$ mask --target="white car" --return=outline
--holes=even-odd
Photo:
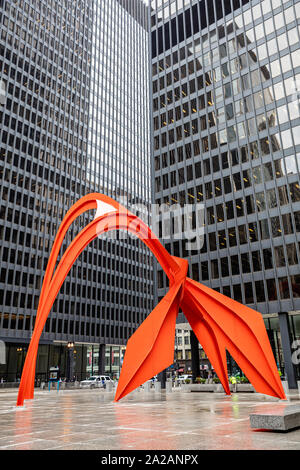
[[[153,377],[140,386],[142,388],[144,388],[145,383],[149,383],[148,382],[150,383],[150,387],[153,386],[154,386],[155,382],[159,382],[158,381],[157,375]]]
[[[187,379],[191,381],[190,382],[192,381],[192,375],[185,374],[185,375],[178,376],[178,382],[181,383],[186,383],[186,381]]]
[[[87,379],[83,381],[80,382],[80,388],[103,388],[105,383],[106,384],[109,382],[113,384],[114,383],[109,376],[92,376]],[[104,385],[103,383],[103,378],[104,379]]]

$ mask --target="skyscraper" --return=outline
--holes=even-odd
[[[291,340],[300,338],[300,269],[299,265],[300,247],[300,127],[299,98],[300,82],[299,27],[300,5],[298,1],[270,0],[257,1],[241,0],[152,0],[151,5],[153,162],[155,178],[155,201],[159,204],[188,204],[203,203],[205,207],[204,244],[200,252],[186,250],[185,240],[171,239],[164,242],[173,254],[189,258],[190,276],[235,299],[262,312],[278,366],[286,373],[291,387],[295,388],[299,370],[291,361]],[[163,274],[158,272],[159,296],[165,293],[166,280]]]
[[[148,38],[147,9],[142,1],[101,0],[51,1],[37,0],[0,2],[1,35],[0,62],[1,97],[0,102],[1,207],[0,224],[1,249],[0,296],[0,339],[6,342],[7,363],[0,366],[0,377],[13,382],[19,377],[34,323],[43,275],[54,238],[63,216],[74,202],[89,192],[102,192],[122,201],[128,207],[138,203],[146,204],[150,201],[149,154]],[[72,269],[59,294],[43,332],[37,365],[37,378],[47,378],[49,366],[59,365],[62,375],[75,375],[79,379],[89,373],[111,372],[118,375],[122,358],[122,346],[152,308],[152,269],[149,262],[150,256],[140,242],[132,238],[120,239],[99,238],[85,250]],[[92,213],[79,219],[66,237],[65,247],[79,230],[94,217]],[[68,342],[76,342],[71,355],[66,346]]]

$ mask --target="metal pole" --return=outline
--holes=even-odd
[[[200,370],[199,349],[199,343],[197,338],[194,332],[191,329],[190,333],[191,353],[192,373],[192,378],[194,383],[196,380],[196,378],[200,376]]]

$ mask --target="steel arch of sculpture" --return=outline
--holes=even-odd
[[[94,193],[83,197],[73,205],[64,218],[57,233],[48,262],[41,291],[34,329],[24,364],[17,401],[17,406],[22,406],[25,399],[32,399],[34,395],[34,384],[36,361],[39,341],[47,318],[61,286],[76,259],[88,244],[99,235],[110,230],[126,230],[138,236],[150,249],[168,277],[170,287],[169,291],[129,339],[115,397],[116,402],[158,373],[173,363],[174,351],[176,317],[181,308],[213,366],[224,388],[226,394],[230,394],[227,371],[226,348],[234,358],[258,392],[284,399],[285,396],[267,334],[261,314],[187,277],[188,261],[170,255],[147,225],[135,215],[109,197],[101,194]],[[74,239],[64,253],[55,270],[56,262],[65,236],[72,223],[78,216],[91,209],[97,209],[95,218]]]

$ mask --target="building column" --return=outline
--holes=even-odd
[[[72,343],[68,343],[67,350],[67,365],[66,370],[67,368],[67,373],[66,378],[68,382],[73,380],[74,374],[74,344]]]
[[[191,353],[192,374],[192,378],[194,383],[196,380],[196,378],[200,376],[200,369],[199,348],[199,343],[197,338],[193,330],[191,330],[190,333]]]
[[[161,389],[165,389],[166,387],[166,369],[163,370],[163,371],[158,374],[158,380],[161,384]]]
[[[100,344],[99,347],[98,365],[98,374],[101,375],[105,375],[105,344]]]
[[[9,366],[11,351],[11,345],[6,346],[8,347],[7,361],[6,366],[6,379],[5,379],[8,383],[9,381]]]
[[[283,352],[285,367],[285,374],[287,378],[288,384],[289,389],[297,389],[297,383],[295,369],[294,365],[292,362],[291,339],[291,335],[288,316],[287,312],[281,312],[278,314],[279,320],[279,324],[281,337],[281,341]]]

